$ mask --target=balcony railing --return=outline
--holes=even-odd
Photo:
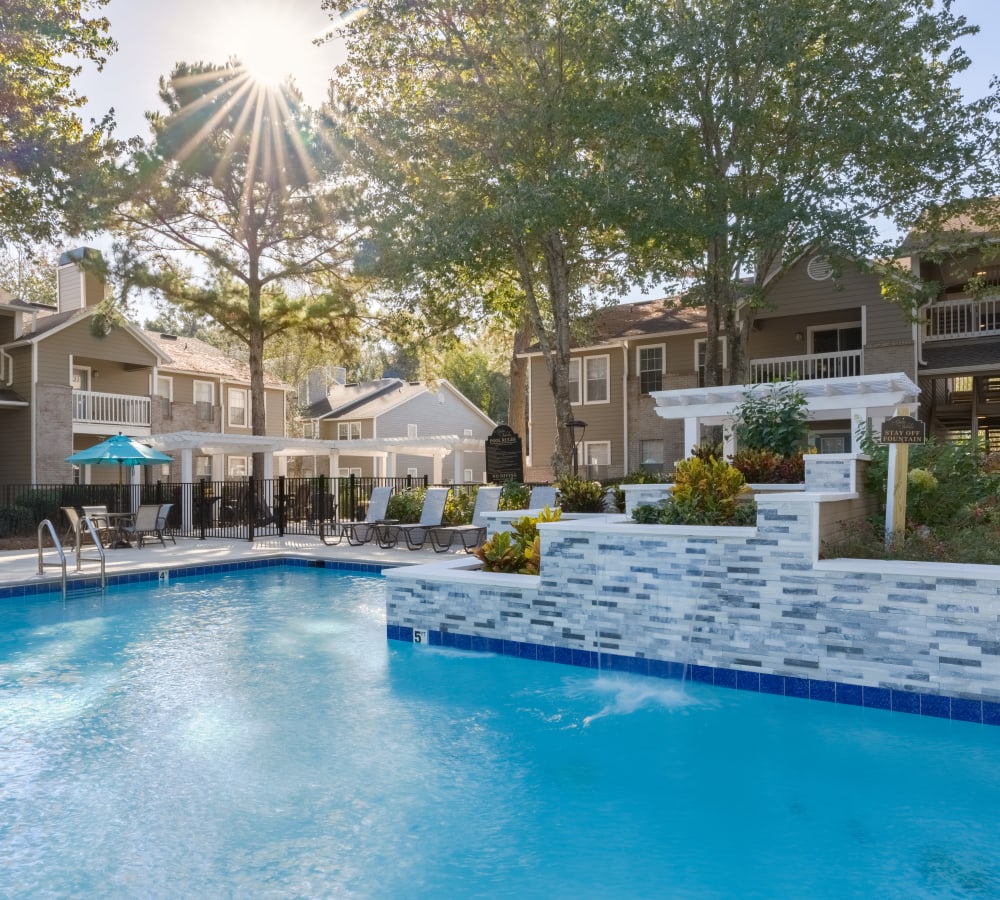
[[[150,412],[150,398],[140,396],[73,390],[73,422],[78,423],[120,425],[149,426],[151,421]]]
[[[812,380],[863,375],[863,350],[852,350],[829,353],[750,360],[750,379],[752,383],[763,383],[775,381],[802,380]]]
[[[967,298],[936,302],[927,308],[924,329],[924,340],[933,341],[1000,334],[1000,295],[976,300]]]

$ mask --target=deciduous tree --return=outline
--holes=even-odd
[[[99,225],[107,211],[102,201],[108,194],[105,180],[113,175],[116,144],[111,138],[112,120],[110,114],[88,127],[78,114],[86,99],[72,86],[84,60],[101,67],[115,46],[108,33],[108,20],[96,14],[108,0],[23,0],[0,3],[0,246],[31,241],[49,241],[62,232],[81,232]]]
[[[694,283],[688,299],[706,308],[708,325],[706,382],[723,383],[722,359],[715,338],[724,331],[728,344],[731,381],[743,382],[748,375],[747,338],[767,280],[791,265],[807,247],[818,246],[861,261],[891,254],[895,248],[878,234],[877,223],[909,226],[929,205],[944,209],[971,190],[995,190],[996,128],[990,116],[996,97],[966,102],[954,81],[969,63],[959,43],[975,31],[947,2],[933,5],[925,0],[675,0],[626,0],[618,8],[629,39],[612,79],[637,98],[636,115],[613,139],[632,147],[636,168],[630,200],[637,264],[663,276],[683,274]]]
[[[351,129],[357,157],[368,178],[366,220],[376,249],[374,270],[408,285],[420,302],[424,320],[455,324],[492,315],[504,316],[514,326],[526,319],[547,365],[559,432],[555,468],[568,469],[572,444],[567,422],[573,419],[567,384],[572,322],[584,306],[588,288],[616,286],[619,229],[606,217],[609,175],[594,151],[600,133],[614,125],[599,86],[604,65],[603,21],[594,7],[555,0],[503,0],[487,4],[456,4],[447,0],[376,0],[343,28],[349,61],[338,79],[337,107]],[[325,4],[346,14],[351,5],[345,0]]]

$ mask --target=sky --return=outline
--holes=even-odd
[[[316,47],[312,40],[330,31],[333,21],[320,7],[320,0],[113,0],[103,9],[119,47],[101,72],[85,69],[77,85],[89,101],[83,115],[97,119],[113,107],[119,137],[148,136],[144,113],[161,108],[157,91],[159,77],[168,75],[177,61],[222,63],[232,55],[238,55],[247,66],[278,78],[291,73],[309,105],[319,105],[325,97],[327,81],[334,67],[343,59],[342,47],[336,40]],[[961,42],[972,63],[958,84],[969,100],[985,94],[1000,65],[996,50],[1000,45],[1000,0],[953,0],[953,10],[981,28],[980,34]],[[141,315],[150,314],[150,308],[144,305]]]

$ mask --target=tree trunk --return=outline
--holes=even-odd
[[[528,434],[527,410],[528,374],[529,360],[520,356],[529,347],[532,334],[530,320],[526,310],[515,332],[510,367],[510,392],[507,422],[514,431],[523,437]],[[530,453],[530,449],[525,443],[525,450]]]

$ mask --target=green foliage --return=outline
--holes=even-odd
[[[804,457],[801,450],[789,456],[782,456],[767,450],[740,450],[732,457],[732,465],[741,472],[748,483],[759,484],[792,484],[804,481],[805,470]]]
[[[41,520],[36,520],[31,510],[25,507],[16,505],[8,507],[0,507],[0,538],[29,535],[34,531]],[[58,535],[61,523],[55,520],[54,525]]]
[[[752,501],[744,502],[748,495],[743,474],[722,460],[711,457],[707,459],[689,458],[677,464],[674,487],[670,497],[659,504],[639,504],[633,510],[633,520],[645,524],[724,525],[738,525],[753,524],[756,519],[756,506]]]
[[[729,0],[721,2],[634,0],[618,32],[609,22],[598,33],[624,37],[627,49],[609,75],[634,103],[634,115],[614,128],[614,145],[635,146],[633,184],[640,190],[626,207],[637,250],[670,276],[677,272],[676,259],[685,258],[692,291],[728,344],[725,356],[708,341],[705,384],[745,383],[750,373],[744,345],[753,311],[765,304],[764,284],[789,269],[807,248],[821,244],[838,247],[847,259],[876,259],[898,249],[882,243],[869,215],[875,208],[906,232],[921,207],[956,200],[981,178],[996,183],[994,98],[967,102],[957,94],[957,80],[970,61],[960,47],[973,31],[955,4],[910,0],[840,0]],[[661,244],[663,234],[689,249],[686,256],[671,255]]]
[[[106,18],[97,14],[107,0],[33,0],[29,2],[4,2],[0,8],[0,205],[0,246],[31,240],[49,241],[58,239],[65,232],[77,233],[101,225],[108,210],[104,207],[118,146],[112,137],[113,123],[110,113],[88,129],[79,113],[86,101],[72,85],[84,61],[100,68],[115,48]]]
[[[691,457],[708,462],[714,460],[723,460],[724,456],[724,452],[722,443],[718,443],[706,441],[691,449]]]
[[[604,511],[604,504],[605,492],[600,482],[586,480],[574,475],[564,475],[559,479],[558,484],[561,509],[566,512],[598,513]]]
[[[781,384],[756,386],[748,391],[744,400],[732,413],[735,421],[733,429],[738,449],[744,451],[765,450],[786,458],[799,454],[808,429],[808,406],[804,395],[792,384]]]
[[[547,506],[537,517],[524,516],[512,522],[512,530],[498,532],[474,551],[475,555],[481,560],[483,571],[504,572],[538,575],[540,567],[540,541],[537,527],[539,523],[558,521],[561,515],[560,509],[551,510]]]
[[[386,517],[398,520],[400,524],[411,524],[419,522],[427,489],[420,487],[414,487],[393,493],[390,497],[387,507]]]
[[[443,524],[447,526],[470,524],[472,520],[478,488],[467,490],[458,491],[454,489],[448,494],[445,505],[443,520]]]
[[[925,526],[935,529],[951,527],[973,508],[997,494],[1000,477],[985,470],[986,452],[984,446],[970,441],[945,441],[931,437],[923,444],[910,445],[908,455],[907,524],[912,527]],[[861,450],[872,458],[865,472],[865,487],[878,504],[878,513],[884,522],[888,472],[888,446],[879,443],[873,433],[863,431],[860,435]]]
[[[510,481],[504,484],[502,490],[498,509],[504,511],[524,509],[528,507],[530,496],[530,488],[520,482]]]
[[[338,342],[359,329],[360,313],[354,295],[358,284],[351,275],[355,246],[347,236],[355,232],[348,212],[353,196],[339,175],[345,157],[338,132],[325,128],[292,87],[286,85],[275,92],[248,90],[245,75],[234,60],[224,66],[178,63],[168,79],[161,80],[160,96],[167,113],[150,114],[152,138],[134,151],[128,164],[129,194],[120,211],[122,239],[116,243],[116,283],[155,293],[193,315],[209,317],[244,347],[250,372],[252,434],[264,434],[264,358],[266,341],[280,334],[321,336]]]

